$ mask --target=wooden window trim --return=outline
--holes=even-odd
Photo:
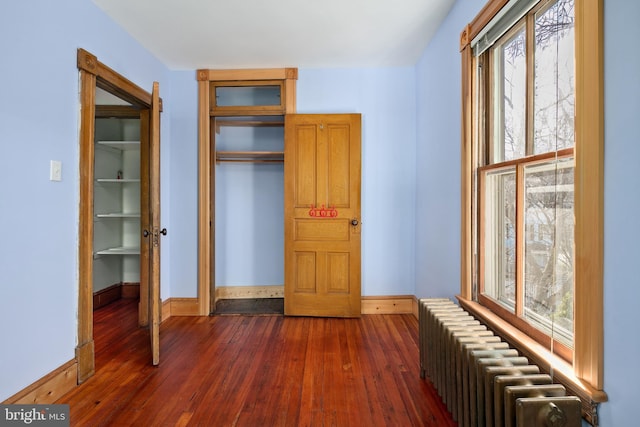
[[[544,364],[550,366],[569,384],[581,389],[581,397],[594,403],[604,402],[608,398],[603,390],[604,374],[603,281],[604,189],[603,143],[604,139],[603,26],[603,0],[581,0],[575,2],[575,67],[576,71],[575,128],[576,141],[575,160],[574,208],[576,221],[575,232],[574,352],[572,365],[548,353],[544,348],[520,331],[512,332],[519,337],[517,347],[530,349],[531,359],[550,360]],[[473,313],[485,317],[489,327],[508,329],[500,318],[473,301],[477,252],[474,246],[473,230],[478,226],[473,214],[478,212],[474,197],[475,173],[473,167],[477,162],[476,148],[478,123],[474,98],[478,83],[475,73],[475,61],[470,42],[507,2],[506,0],[490,0],[477,16],[461,33],[462,95],[461,152],[461,271],[460,302]],[[594,408],[593,415],[597,423],[597,415]]]

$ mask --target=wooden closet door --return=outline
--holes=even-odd
[[[153,84],[150,123],[149,150],[149,204],[150,210],[149,215],[151,232],[150,236],[149,276],[149,325],[152,360],[152,365],[158,365],[160,360],[160,334],[161,312],[160,279],[160,251],[161,235],[166,234],[166,230],[160,231],[160,115],[159,84],[155,81]]]
[[[359,317],[361,313],[361,240],[360,228],[361,190],[361,118],[360,114],[304,115],[294,114],[285,117],[285,292],[285,315],[341,317]]]

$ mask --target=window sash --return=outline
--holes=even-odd
[[[528,334],[538,342],[568,361],[572,361],[573,330],[569,331],[552,323],[546,318],[532,312],[525,303],[526,286],[525,277],[526,244],[525,240],[525,170],[556,162],[566,162],[573,159],[574,148],[567,148],[559,151],[535,155],[485,166],[478,168],[479,217],[478,222],[478,291],[477,300],[500,316]],[[494,204],[487,192],[487,188],[492,185],[498,189],[498,195],[502,190],[498,185],[490,182],[493,176],[504,176],[513,175],[514,196],[512,200],[514,213],[510,215],[511,228],[516,232],[512,243],[509,248],[500,248],[501,240],[487,231],[495,228],[495,224],[491,221],[499,215],[498,209],[503,208],[501,196]],[[507,289],[500,288],[499,272],[513,274],[513,283],[504,285]],[[502,263],[499,257],[510,250],[513,261]],[[502,229],[502,237],[509,233]],[[567,164],[559,167],[566,168]]]

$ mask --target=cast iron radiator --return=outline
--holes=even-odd
[[[575,396],[568,396],[564,386],[553,383],[551,376],[541,372],[538,366],[532,364],[471,315],[449,299],[419,299],[419,337],[421,378],[429,377],[459,427],[581,427],[581,400]]]

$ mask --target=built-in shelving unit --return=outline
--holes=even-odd
[[[139,255],[139,239],[140,205],[139,198],[140,188],[139,167],[140,141],[130,141],[102,140],[96,142],[96,182],[100,185],[96,188],[95,211],[95,217],[97,221],[105,220],[110,222],[100,227],[109,231],[99,233],[94,240],[94,256],[112,255],[110,256]]]
[[[126,284],[130,285],[140,283],[140,274],[141,208],[140,199],[141,183],[140,176],[140,119],[129,116],[124,117],[102,116],[96,118],[94,178],[93,286],[94,294]]]

